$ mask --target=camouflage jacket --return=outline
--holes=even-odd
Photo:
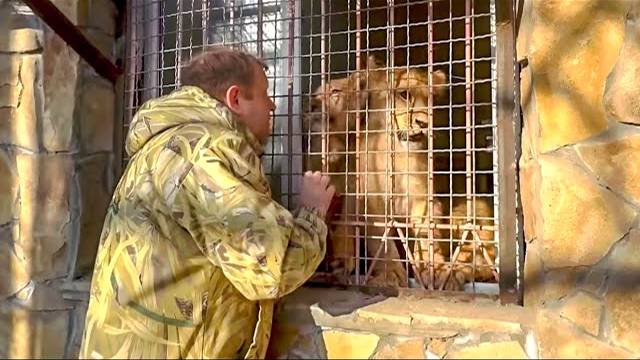
[[[261,146],[242,124],[236,122],[228,109],[196,87],[184,87],[168,95],[145,103],[133,119],[127,139],[126,150],[131,159],[116,189],[106,217],[93,275],[88,309],[80,356],[84,358],[259,358],[265,356],[270,334],[274,300],[300,287],[312,274],[324,256],[327,227],[314,209],[300,208],[295,216],[271,199],[269,186],[261,168]]]

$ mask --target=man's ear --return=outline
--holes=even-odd
[[[240,95],[240,90],[239,86],[235,85],[231,85],[227,90],[225,94],[224,101],[227,106],[231,111],[235,113],[239,113],[240,111],[239,99]]]

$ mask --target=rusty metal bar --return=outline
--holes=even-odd
[[[321,75],[321,88],[323,89],[322,116],[322,128],[321,141],[322,153],[321,158],[322,170],[325,174],[329,171],[328,167],[327,158],[328,149],[327,128],[328,119],[326,103],[327,102],[326,81],[326,74],[327,70],[326,59],[326,27],[325,19],[326,13],[326,0],[321,0],[321,10],[320,8],[321,16],[320,20],[321,22]]]
[[[362,35],[361,30],[362,24],[361,11],[361,0],[356,0],[355,4],[356,18],[356,32],[355,36],[356,56],[356,84],[357,88],[356,99],[356,108],[355,141],[355,167],[356,171],[355,178],[356,203],[355,210],[356,219],[359,219],[361,199],[360,192],[360,144],[361,128],[360,130],[361,114],[360,109],[362,104],[360,104],[361,79],[362,57]],[[360,262],[358,258],[358,254],[360,247],[360,226],[357,226],[355,237],[355,263],[356,285],[360,285]],[[348,178],[345,182],[345,187],[348,182]]]
[[[500,298],[502,303],[513,303],[518,302],[519,296],[517,289],[518,272],[516,259],[517,247],[522,240],[518,237],[517,229],[518,214],[516,186],[517,176],[516,139],[520,125],[520,121],[515,100],[515,92],[520,90],[515,87],[516,81],[515,67],[516,63],[515,34],[513,22],[514,18],[514,4],[512,0],[495,0],[496,24],[497,92],[498,90],[497,115],[498,126],[497,130],[498,160],[498,173],[501,180],[499,184],[499,232],[500,236],[499,251]]]
[[[434,202],[434,158],[433,152],[434,148],[433,117],[433,3],[429,1],[428,8],[428,69],[430,88],[429,86],[428,109],[428,185],[428,192],[429,220],[433,217],[435,207]],[[435,260],[434,237],[434,229],[428,228],[429,264],[429,289],[433,290],[435,282]]]
[[[116,83],[118,77],[124,73],[122,69],[118,67],[95,46],[84,35],[50,0],[23,0],[23,2],[31,8],[34,13],[38,16],[80,56],[84,60],[101,76],[109,80],[112,84]]]

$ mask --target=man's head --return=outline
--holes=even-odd
[[[265,72],[266,67],[263,62],[251,55],[243,52],[223,47],[214,47],[194,57],[182,71],[182,86],[190,85],[199,87],[215,98],[224,103],[251,132],[264,144],[271,132],[272,123],[271,112],[275,109],[275,105],[268,95],[268,84]]]

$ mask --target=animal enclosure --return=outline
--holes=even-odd
[[[522,247],[518,246],[515,164],[517,117],[514,106],[517,93],[514,76],[513,34],[500,34],[498,23],[510,20],[510,1],[475,0],[427,1],[333,0],[165,0],[151,1],[133,0],[128,4],[126,101],[124,132],[137,107],[150,98],[168,94],[180,85],[181,66],[193,55],[213,45],[223,44],[256,54],[267,63],[270,90],[277,106],[272,134],[262,160],[276,200],[291,209],[296,209],[299,179],[307,169],[329,173],[340,197],[329,220],[330,231],[326,258],[312,281],[343,285],[384,286],[509,294],[516,293]]]

